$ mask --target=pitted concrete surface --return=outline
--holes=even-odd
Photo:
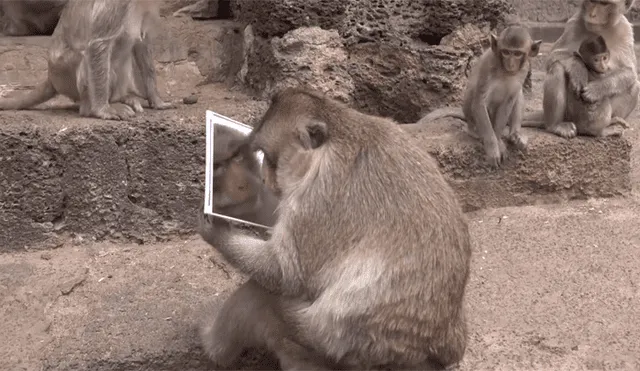
[[[25,248],[56,248],[65,238],[79,236],[87,239],[130,241],[141,243],[163,242],[177,236],[193,233],[194,214],[204,191],[205,110],[209,109],[251,125],[260,117],[267,107],[267,102],[255,100],[223,83],[195,86],[205,78],[191,62],[177,62],[159,66],[159,87],[163,97],[177,104],[177,109],[164,111],[147,110],[131,121],[123,122],[81,118],[66,98],[56,99],[32,111],[5,111],[0,113],[0,253]],[[526,130],[531,140],[528,154],[515,153],[500,171],[492,171],[485,165],[480,144],[469,138],[456,120],[443,120],[428,127],[416,137],[428,146],[456,191],[466,210],[554,202],[578,198],[614,196],[624,194],[631,189],[631,164],[637,157],[637,116],[630,120],[633,127],[620,138],[580,138],[565,140],[537,130]],[[533,77],[533,91],[527,98],[527,109],[541,107],[541,90],[543,75],[537,62]],[[184,105],[181,99],[193,93],[199,97],[198,104]],[[545,44],[543,54],[549,50]]]
[[[470,331],[468,348],[461,371],[500,370],[640,370],[640,309],[637,304],[640,297],[640,196],[615,199],[595,199],[565,204],[484,210],[468,214],[474,245],[472,273],[467,293]],[[147,246],[67,242],[59,249],[47,251],[29,251],[0,255],[0,338],[0,370],[112,371],[137,370],[187,371],[214,370],[201,353],[194,328],[203,307],[210,302],[219,303],[244,279],[211,248],[197,237]],[[274,369],[274,361],[251,355],[236,367],[247,369]]]

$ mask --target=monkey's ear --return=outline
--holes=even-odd
[[[532,43],[529,54],[530,57],[534,57],[538,55],[542,41],[543,40],[537,40]]]
[[[308,150],[315,149],[319,147],[326,142],[328,131],[326,123],[321,121],[316,120],[312,120],[308,122],[299,127],[298,132],[299,139],[303,147]]]
[[[490,40],[491,48],[494,53],[497,53],[498,51],[498,44],[496,34],[495,36],[492,32],[490,35]]]

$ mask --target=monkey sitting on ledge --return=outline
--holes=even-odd
[[[170,103],[165,103],[160,97],[157,89],[155,67],[151,52],[150,37],[159,19],[159,1],[147,0],[69,0],[53,33],[48,55],[48,78],[33,90],[21,96],[9,98],[0,98],[0,110],[16,110],[27,109],[48,101],[60,93],[79,103],[79,112],[81,116],[116,120],[127,119],[144,110],[138,97],[147,100],[152,108],[164,110],[175,107]]]

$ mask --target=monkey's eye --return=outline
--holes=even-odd
[[[515,57],[522,57],[524,54],[524,52],[520,51],[514,51],[512,52]]]
[[[501,54],[504,56],[508,56],[512,53],[510,51],[506,50],[501,50]]]

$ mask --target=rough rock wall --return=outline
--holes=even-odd
[[[253,0],[233,0],[231,4],[232,12],[240,22],[249,25],[244,31],[245,49],[245,61],[239,76],[241,81],[264,100],[283,87],[300,84],[319,90],[372,114],[391,117],[401,122],[415,122],[425,112],[443,105],[458,102],[462,95],[471,61],[483,50],[475,42],[451,44],[446,42],[446,36],[461,30],[465,36],[470,26],[476,34],[488,34],[489,30],[498,28],[513,11],[512,5],[506,0],[263,0],[258,7]]]

